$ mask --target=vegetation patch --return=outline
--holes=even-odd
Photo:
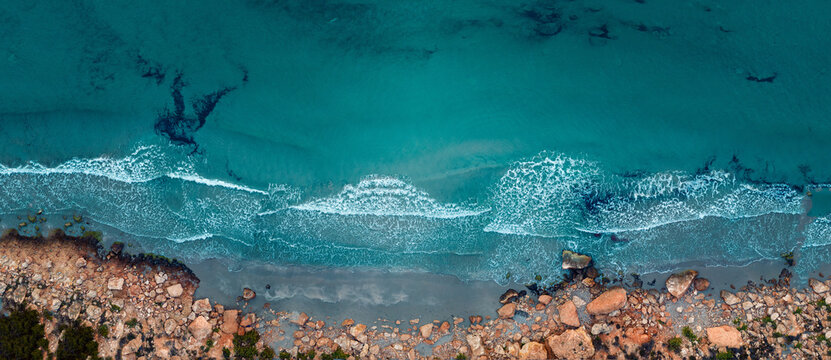
[[[44,327],[39,321],[39,314],[33,310],[25,310],[24,304],[11,311],[9,315],[0,317],[0,358],[5,359],[17,359],[26,360],[43,359],[44,352],[48,352],[48,342],[45,337]]]
[[[60,327],[63,332],[63,335],[59,343],[56,353],[57,360],[76,360],[99,359],[98,354],[98,344],[95,340],[94,336],[93,329],[87,326],[83,326],[76,322],[69,325],[64,325]]]

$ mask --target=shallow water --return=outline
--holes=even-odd
[[[820,14],[831,14],[831,4],[820,1],[793,5],[777,2],[495,1],[241,1],[108,3],[55,1],[32,4],[7,4],[0,12],[0,130],[0,225],[15,227],[26,213],[43,208],[47,214],[76,214],[131,235],[145,250],[192,261],[214,258],[261,261],[269,264],[418,271],[454,275],[463,280],[530,281],[539,275],[548,281],[559,275],[559,255],[564,247],[593,254],[602,270],[646,272],[671,270],[688,264],[741,265],[797,251],[799,271],[807,273],[824,263],[831,248],[831,220],[825,210],[806,214],[804,189],[831,182],[829,76],[829,23]]]

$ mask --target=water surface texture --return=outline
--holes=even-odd
[[[610,0],[602,1],[249,1],[95,1],[5,2],[0,14],[0,225],[15,228],[24,214],[42,208],[47,214],[74,213],[140,238],[144,249],[188,261],[213,258],[258,260],[272,264],[421,271],[455,275],[463,280],[527,281],[559,274],[559,253],[565,248],[592,253],[602,269],[643,272],[670,270],[689,265],[742,265],[796,250],[799,272],[811,271],[831,253],[831,218],[826,211],[811,211],[807,189],[821,195],[831,181],[831,73],[831,21],[831,2]]]

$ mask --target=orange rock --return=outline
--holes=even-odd
[[[576,305],[571,301],[567,301],[557,307],[560,317],[560,321],[565,324],[574,327],[580,327],[580,321],[578,317]]]
[[[514,315],[516,311],[516,304],[514,303],[509,303],[505,305],[504,305],[499,309],[497,311],[499,318],[504,319],[512,318]]]
[[[585,359],[591,358],[594,354],[595,350],[593,346],[591,338],[584,329],[580,328],[575,330],[568,330],[559,335],[552,335],[547,340],[547,344],[556,358],[572,360]]]
[[[525,344],[519,351],[519,359],[524,360],[544,360],[548,358],[546,349],[544,345],[540,343],[531,341]]]
[[[709,341],[718,346],[737,348],[743,345],[743,341],[741,337],[741,333],[734,327],[727,325],[723,325],[723,326],[708,328],[706,330]]]
[[[592,315],[603,315],[608,314],[623,307],[626,304],[627,298],[626,292],[623,288],[617,287],[603,293],[589,303],[586,307],[587,312]]]

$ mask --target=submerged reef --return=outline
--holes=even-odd
[[[236,87],[227,87],[194,99],[191,104],[195,116],[186,115],[185,110],[185,102],[182,91],[186,84],[183,79],[183,75],[180,71],[175,78],[171,86],[171,96],[173,100],[173,109],[165,108],[159,115],[154,127],[156,132],[166,137],[173,143],[179,145],[189,145],[194,146],[194,152],[198,147],[194,139],[194,134],[205,125],[207,118],[215,108],[218,102],[227,94],[236,89]]]

